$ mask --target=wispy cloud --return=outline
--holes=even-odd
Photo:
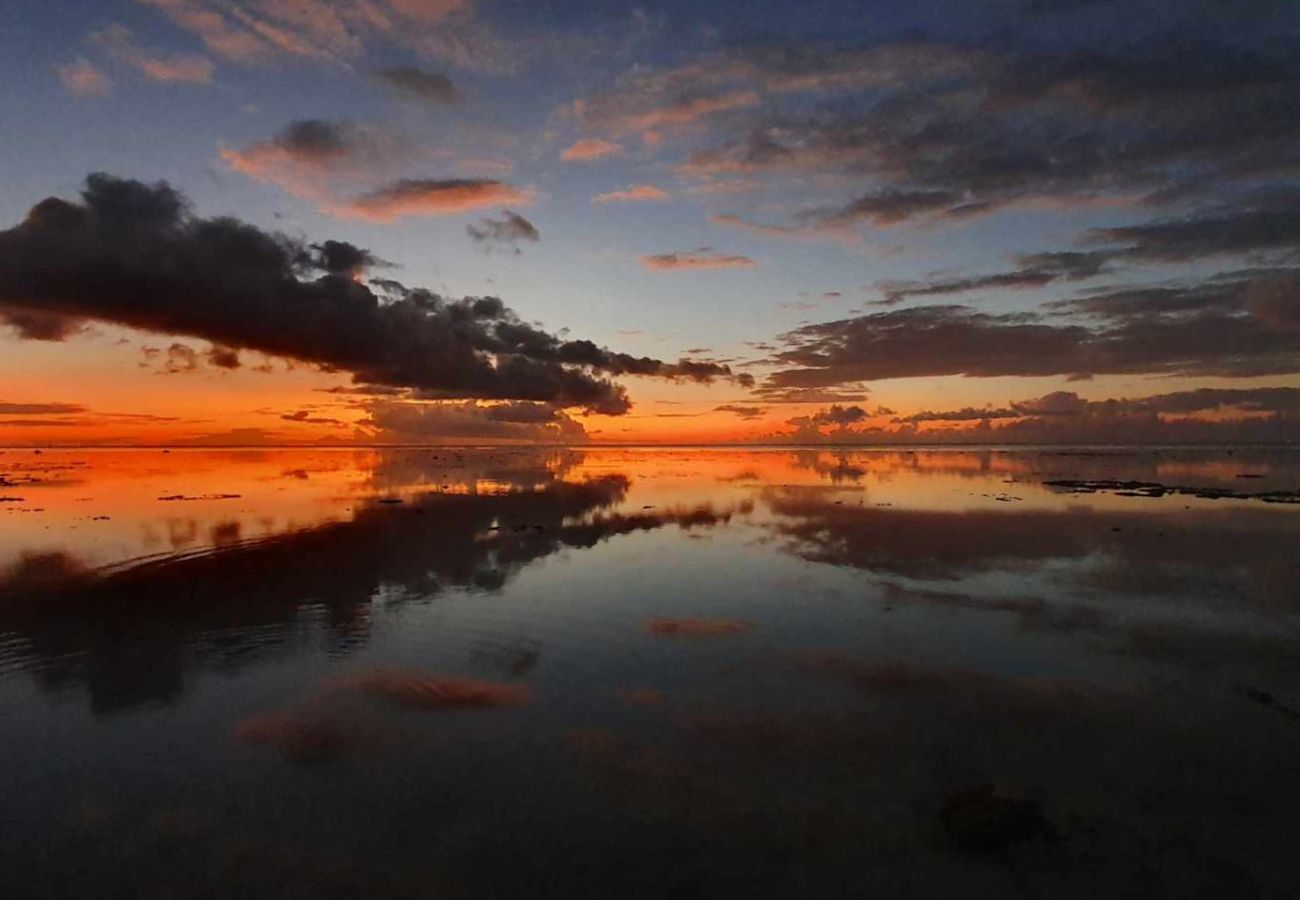
[[[496,219],[489,217],[480,220],[478,224],[466,225],[466,232],[471,239],[478,243],[488,245],[505,245],[513,248],[516,253],[520,252],[518,246],[520,242],[529,242],[536,243],[540,241],[540,232],[528,219],[510,210],[504,210],[502,216]]]
[[[134,68],[152,80],[165,82],[210,83],[214,69],[212,61],[205,56],[194,54],[181,55],[161,54],[147,51],[138,44],[131,30],[119,24],[113,24],[100,31],[92,32],[88,39],[91,45],[99,48],[111,59]]]
[[[669,194],[656,186],[648,184],[637,184],[622,189],[596,194],[591,201],[595,203],[657,201],[669,199]]]
[[[622,144],[604,140],[594,139],[584,139],[576,142],[564,150],[561,155],[561,159],[565,161],[592,161],[622,155],[624,148]]]
[[[140,0],[164,13],[174,24],[196,35],[213,54],[233,64],[265,63],[278,57],[304,58],[348,66],[364,55],[367,45],[382,41],[401,45],[427,56],[466,66],[490,66],[498,63],[499,50],[486,26],[474,16],[470,0],[300,0],[289,2],[228,3],[221,0]]]
[[[656,271],[724,269],[749,267],[755,264],[754,259],[741,255],[720,253],[706,247],[691,251],[681,251],[641,256],[641,262],[645,268]]]
[[[397,66],[378,70],[374,73],[375,77],[407,98],[436,105],[457,104],[464,100],[460,92],[448,77],[442,73],[427,71],[411,66]]]
[[[274,184],[296,196],[321,201],[331,200],[342,186],[385,171],[408,154],[404,141],[388,129],[346,121],[304,119],[292,122],[273,137],[258,141],[243,149],[228,149],[221,151],[221,158],[234,170],[258,180]]]
[[[83,57],[70,62],[56,65],[54,69],[63,86],[72,94],[84,97],[103,96],[110,92],[112,83],[107,76],[88,60]]]

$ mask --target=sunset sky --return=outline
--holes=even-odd
[[[16,0],[0,17],[0,445],[507,442],[1192,442],[1300,440],[1300,5],[1286,0],[937,0],[792,3],[457,0]]]

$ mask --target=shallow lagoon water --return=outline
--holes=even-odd
[[[1020,897],[1289,897],[1297,891],[1293,828],[1300,786],[1300,505],[1279,501],[1300,487],[1300,451],[1251,449],[434,449],[386,450],[6,450],[0,458],[0,886],[5,897],[414,897],[757,896]],[[1143,482],[1181,490],[1148,497],[1128,488],[1049,485],[1054,482]]]

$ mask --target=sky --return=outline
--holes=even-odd
[[[8,125],[0,167],[0,445],[359,443],[1199,443],[1300,441],[1300,5],[1284,0],[945,0],[761,3],[429,0],[20,0],[0,9],[0,120]]]

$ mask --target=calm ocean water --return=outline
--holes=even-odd
[[[0,454],[0,897],[719,897],[1295,897],[1300,886],[1294,826],[1300,802],[1300,504],[1300,450],[1223,449],[871,450],[784,449],[6,451]]]

